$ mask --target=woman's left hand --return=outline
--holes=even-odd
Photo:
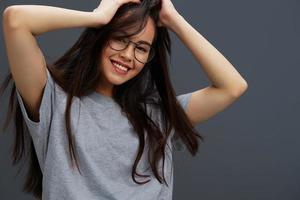
[[[158,27],[164,26],[166,27],[170,26],[167,24],[169,23],[171,18],[175,16],[174,15],[178,14],[178,13],[173,4],[171,1],[172,0],[161,0],[162,6],[161,4],[161,9],[159,13],[159,22],[157,24]]]

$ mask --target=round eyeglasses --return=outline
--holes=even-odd
[[[134,52],[135,59],[144,64],[149,62],[153,59],[155,52],[154,53],[154,48],[150,45],[146,43],[136,43],[125,38],[111,38],[109,41],[109,46],[113,49],[119,51],[126,49],[129,44],[129,43],[133,43],[135,45]]]

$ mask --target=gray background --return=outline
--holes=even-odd
[[[300,200],[300,160],[299,141],[300,137],[299,116],[300,107],[299,88],[299,57],[300,17],[299,11],[300,2],[296,0],[287,0],[243,1],[237,0],[217,1],[213,0],[191,1],[173,0],[174,5],[187,21],[217,48],[238,70],[248,83],[248,89],[244,95],[229,107],[209,120],[196,127],[206,138],[206,142],[201,145],[199,153],[193,158],[187,151],[175,153],[174,200],[185,199],[217,200],[221,199],[236,200]],[[209,85],[209,81],[190,52],[172,32],[173,52],[171,63],[171,73],[174,86],[178,94],[194,91]],[[18,167],[12,167],[9,158],[12,139],[9,131],[5,135],[1,134],[0,145],[0,199],[33,199],[21,192],[21,184],[23,180],[23,175],[16,176]],[[50,32],[38,37],[40,46],[49,61],[53,61],[64,53],[75,41],[83,29],[78,28]],[[98,5],[98,1],[31,1],[1,1],[1,14],[6,6],[14,4],[39,4],[55,6],[85,11],[91,11]],[[9,70],[1,28],[1,82]],[[1,127],[4,121],[8,99],[8,91],[1,100]]]

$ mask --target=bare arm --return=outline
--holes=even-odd
[[[185,45],[189,48],[191,52],[199,63],[201,64],[203,70],[211,82],[214,87],[225,90],[234,95],[237,96],[245,90],[247,83],[239,73],[227,59],[207,40],[185,20],[181,15],[178,14],[173,16],[173,21],[171,28]]]
[[[169,21],[169,27],[189,49],[196,59],[201,65],[204,72],[212,83],[212,85],[194,92],[193,93],[187,109],[187,114],[194,125],[195,125],[210,118],[225,109],[240,97],[246,90],[248,86],[245,80],[228,60],[207,40],[196,30],[179,14],[173,14]]]
[[[32,5],[15,5],[6,8],[3,14],[3,29],[7,55],[10,68],[16,87],[20,93],[24,101],[25,106],[31,119],[39,123],[39,112],[38,114],[44,88],[47,80],[46,67],[46,63],[42,52],[37,43],[35,36],[50,31],[65,28],[92,26],[101,25],[101,17],[99,20],[99,13],[85,12],[60,8],[48,6]]]
[[[71,28],[82,27],[95,27],[101,25],[101,19],[102,19],[99,15],[99,13],[74,10],[57,7],[40,5],[14,5],[7,8],[4,12],[10,16],[10,25],[14,27],[21,27],[25,28],[29,31],[34,35],[39,35],[51,31],[59,29]]]

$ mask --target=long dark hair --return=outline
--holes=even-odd
[[[171,54],[171,43],[169,34],[166,27],[156,27],[153,45],[155,52],[154,58],[144,66],[140,73],[133,78],[122,84],[113,87],[113,99],[120,105],[122,112],[125,113],[139,138],[139,146],[138,153],[132,168],[132,179],[138,184],[144,184],[150,181],[139,182],[135,180],[135,175],[146,177],[148,176],[137,174],[136,169],[144,150],[145,142],[144,135],[146,130],[149,141],[149,149],[148,153],[150,166],[156,178],[160,183],[165,182],[168,186],[162,169],[163,177],[160,176],[157,168],[160,160],[163,159],[162,167],[164,170],[165,150],[167,145],[167,140],[171,134],[172,127],[178,133],[177,137],[185,144],[190,153],[194,156],[198,150],[198,142],[197,137],[203,140],[204,138],[198,134],[188,119],[184,111],[177,100],[176,95],[171,83],[168,69],[167,56]],[[121,6],[108,24],[98,28],[87,27],[73,46],[60,58],[52,64],[47,64],[48,69],[56,83],[67,93],[67,101],[65,115],[66,132],[69,143],[69,152],[71,160],[75,162],[77,169],[80,171],[77,161],[70,125],[70,111],[73,96],[80,97],[85,96],[94,91],[101,75],[98,66],[100,59],[96,59],[102,51],[110,37],[123,32],[129,28],[137,28],[131,33],[124,34],[120,37],[129,37],[138,33],[144,28],[149,17],[157,24],[159,17],[159,11],[161,7],[161,0],[144,0],[140,5],[133,3],[128,3]],[[26,152],[30,154],[29,166],[23,191],[31,193],[37,198],[41,198],[42,194],[42,174],[33,145],[32,138],[25,131],[24,122],[19,103],[14,103],[16,92],[16,88],[14,82],[10,93],[9,108],[4,127],[4,131],[12,118],[11,113],[14,113],[15,126],[16,130],[15,135],[15,140],[12,158],[14,165],[20,161]],[[150,105],[158,111],[161,117],[162,128],[155,122],[151,118],[146,111],[146,107]],[[1,96],[12,79],[11,73],[9,73],[0,88],[0,94]]]

